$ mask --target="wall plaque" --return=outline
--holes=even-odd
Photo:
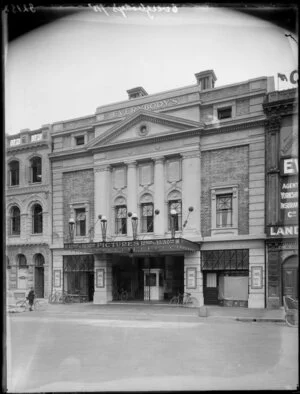
[[[196,268],[187,268],[186,275],[186,285],[187,289],[196,289],[197,285],[196,280]]]
[[[59,270],[54,270],[54,287],[61,287],[61,271]]]
[[[96,269],[96,287],[100,288],[104,288],[105,286],[105,270],[103,269]]]

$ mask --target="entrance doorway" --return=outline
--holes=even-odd
[[[283,296],[290,296],[293,298],[298,299],[298,256],[291,256],[286,259],[283,264]]]
[[[218,305],[218,277],[216,272],[205,272],[203,279],[204,281],[203,291],[204,299],[204,304],[207,305]]]
[[[35,268],[34,277],[34,285],[35,293],[37,298],[44,298],[44,258],[42,254],[36,254],[34,257],[34,264]]]

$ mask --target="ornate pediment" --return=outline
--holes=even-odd
[[[195,129],[203,127],[203,123],[192,121],[177,117],[149,111],[145,110],[139,110],[132,115],[121,121],[113,126],[101,135],[97,137],[86,146],[92,149],[98,147],[126,142],[135,141],[139,139],[143,140],[154,137],[159,137],[178,132]]]

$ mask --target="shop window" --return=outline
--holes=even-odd
[[[30,164],[31,162],[31,168],[30,166],[31,172],[31,182],[34,183],[40,183],[42,180],[42,161],[40,157],[35,157],[31,159]]]
[[[225,195],[219,195],[217,196],[216,207],[216,226],[217,228],[224,227],[232,227],[232,194],[227,194]]]
[[[175,231],[180,231],[182,228],[182,201],[180,200],[170,200],[168,204],[168,225],[169,225],[168,229],[171,230],[172,221],[171,212],[173,210],[175,210],[177,214],[174,217],[174,225]]]
[[[17,161],[11,161],[9,165],[9,182],[10,186],[15,186],[19,185],[19,162]]]
[[[37,204],[33,206],[32,211],[32,216],[33,224],[32,222],[33,228],[33,234],[41,234],[43,231],[43,212],[42,207],[38,204]]]
[[[116,206],[115,209],[115,233],[118,234],[127,234],[127,209],[126,205],[121,205],[123,206]]]
[[[224,108],[219,108],[217,111],[218,115],[218,119],[220,120],[230,118],[232,117],[232,107],[226,107]]]
[[[10,215],[10,231],[11,235],[20,235],[20,209],[16,206],[15,206],[11,208]]]
[[[146,233],[153,232],[154,230],[154,226],[153,203],[144,203],[142,204],[141,205],[141,231],[142,233]]]
[[[86,212],[85,208],[77,208],[79,209],[75,209],[76,233],[75,231],[76,236],[85,236],[86,234]]]

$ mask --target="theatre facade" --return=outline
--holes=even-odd
[[[274,78],[264,77],[220,87],[215,87],[216,75],[212,69],[195,74],[196,83],[190,86],[150,95],[141,87],[128,90],[128,100],[99,107],[93,115],[52,124],[52,151],[49,155],[52,177],[52,268],[51,291],[63,290],[99,304],[104,304],[118,299],[124,289],[128,295],[128,300],[151,301],[168,301],[172,296],[185,291],[197,299],[199,305],[220,305],[265,308],[266,281],[265,262],[265,116],[263,105],[265,95],[274,90]]]

